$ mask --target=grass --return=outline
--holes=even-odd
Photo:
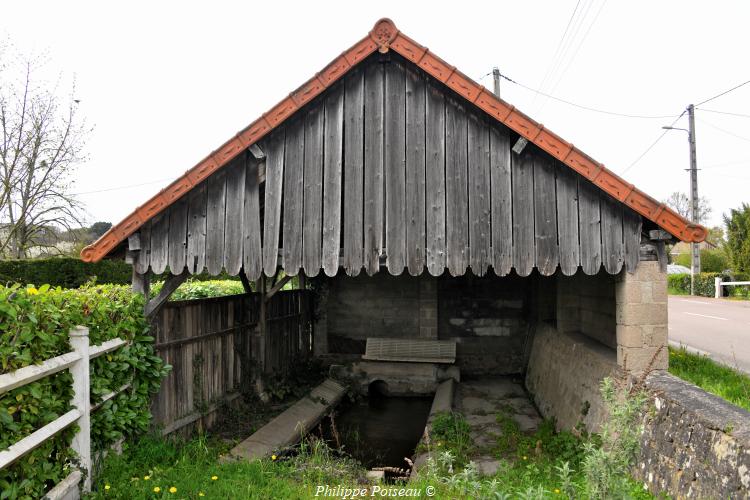
[[[750,376],[730,367],[718,363],[706,356],[690,353],[684,348],[673,348],[669,347],[669,372],[676,376],[692,383],[711,393],[716,395],[738,406],[750,411]]]
[[[689,295],[689,292],[685,290],[679,288],[673,287],[668,287],[668,295]]]

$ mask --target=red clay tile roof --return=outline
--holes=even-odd
[[[312,78],[263,115],[129,215],[95,242],[82,250],[81,257],[84,261],[95,262],[100,260],[148,220],[161,212],[210,175],[267,134],[376,50],[384,53],[393,50],[418,66],[494,118],[582,175],[606,192],[681,240],[688,242],[701,242],[707,237],[706,229],[685,219],[664,204],[655,200],[540,124],[519,111],[398,30],[390,19],[380,19],[370,33],[338,57]]]

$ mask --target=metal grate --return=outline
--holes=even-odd
[[[456,343],[449,341],[425,340],[409,340],[389,338],[367,338],[366,351],[363,357],[364,360],[385,361],[421,362],[430,363],[454,363],[456,355]]]

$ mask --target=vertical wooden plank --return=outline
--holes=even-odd
[[[602,262],[601,245],[600,210],[599,189],[585,179],[579,179],[578,187],[579,199],[579,225],[581,264],[583,270],[586,274],[591,275],[598,273]]]
[[[303,266],[306,275],[312,277],[317,275],[322,267],[322,204],[323,182],[323,153],[324,109],[322,105],[314,104],[305,117],[304,185],[303,242]]]
[[[467,121],[465,109],[452,99],[448,97],[445,104],[446,117],[445,122],[446,188],[446,232],[447,266],[452,276],[459,276],[465,273],[468,262],[469,227],[468,214],[467,129]]]
[[[364,262],[368,274],[373,275],[379,271],[379,259],[383,245],[383,204],[384,200],[383,185],[384,93],[384,70],[382,64],[373,64],[365,68],[365,112],[367,116],[364,126]]]
[[[165,270],[168,262],[169,220],[169,215],[166,211],[156,215],[152,220],[151,237],[151,251],[150,262],[152,271],[157,274],[162,274]]]
[[[426,156],[425,173],[426,239],[426,264],[431,275],[436,276],[442,275],[446,266],[446,231],[445,208],[445,110],[444,97],[442,91],[428,82],[426,93]]]
[[[578,186],[577,175],[566,166],[559,163],[557,165],[556,194],[558,229],[559,256],[562,273],[568,277],[576,273],[580,262],[579,230],[578,215]]]
[[[188,227],[186,264],[188,269],[191,274],[197,274],[202,273],[205,266],[206,213],[206,184],[205,182],[192,190],[188,195]]]
[[[219,170],[208,179],[207,188],[206,231],[206,266],[209,273],[215,275],[220,273],[222,269],[224,260],[224,228],[226,209],[226,170]]]
[[[406,201],[405,213],[406,217],[406,263],[410,274],[415,276],[421,274],[425,265],[425,247],[426,229],[425,225],[426,127],[425,122],[426,118],[425,99],[426,82],[422,75],[413,70],[407,69],[406,74]]]
[[[625,266],[627,271],[631,273],[635,272],[639,261],[642,224],[642,219],[640,215],[632,210],[625,208],[623,212],[623,228],[625,248]]]
[[[511,152],[508,129],[493,124],[490,128],[490,165],[491,199],[492,263],[495,273],[499,276],[505,276],[510,272],[512,265],[513,232],[511,174]]]
[[[554,166],[550,158],[544,153],[536,153],[534,160],[534,201],[535,257],[536,267],[542,275],[549,276],[555,273],[559,260],[557,224],[556,188]]]
[[[266,170],[264,212],[263,253],[263,270],[266,276],[273,276],[277,270],[279,241],[284,161],[284,128],[273,133],[263,149],[266,153]]]
[[[624,262],[624,256],[625,252],[623,234],[623,207],[621,203],[602,192],[600,198],[602,241],[602,258],[604,266],[607,272],[611,274],[615,274],[619,273]]]
[[[304,174],[303,170],[304,150],[304,121],[299,119],[287,125],[284,168],[283,205],[283,264],[285,273],[293,276],[297,274],[302,265],[302,237]]]
[[[188,203],[188,197],[184,196],[172,205],[169,210],[169,257],[168,262],[171,273],[176,275],[181,274],[185,266],[186,261],[187,241]]]
[[[468,168],[469,190],[469,246],[470,250],[469,261],[473,273],[478,276],[483,276],[491,263],[490,256],[491,229],[490,200],[490,154],[489,131],[487,124],[478,117],[471,114],[468,118]]]
[[[532,147],[527,146],[519,156],[512,152],[511,159],[512,193],[513,213],[513,267],[520,276],[528,276],[532,271],[535,259],[534,236],[533,155],[531,151]]]
[[[249,280],[256,280],[262,272],[262,253],[259,198],[259,178],[258,174],[259,162],[246,154],[245,159],[245,172],[242,235],[243,239],[243,267],[245,274]]]
[[[364,136],[364,77],[361,70],[356,69],[346,76],[345,87],[344,114],[344,188],[343,239],[343,265],[348,275],[353,276],[358,275],[363,266],[363,188]]]
[[[328,95],[325,102],[324,145],[324,184],[323,207],[323,260],[323,268],[327,276],[336,276],[339,266],[341,215],[341,186],[342,164],[343,128],[343,109],[344,95],[342,87],[339,83]]]
[[[239,157],[235,158],[227,169],[226,192],[226,205],[224,239],[224,267],[229,275],[234,276],[238,274],[243,263],[242,257],[244,217],[245,169],[245,155],[241,153]]]
[[[144,274],[149,270],[151,249],[150,248],[151,222],[150,220],[144,223],[139,230],[139,236],[141,248],[138,254],[137,259],[134,263],[134,267],[137,273]]]
[[[386,245],[388,271],[393,275],[400,275],[405,268],[406,232],[405,207],[405,108],[406,104],[405,91],[405,72],[402,66],[392,60],[385,66],[385,169]]]

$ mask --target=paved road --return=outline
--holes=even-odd
[[[699,297],[669,296],[669,339],[671,344],[679,343],[710,354],[716,360],[742,369],[750,373],[750,301],[737,301]]]

